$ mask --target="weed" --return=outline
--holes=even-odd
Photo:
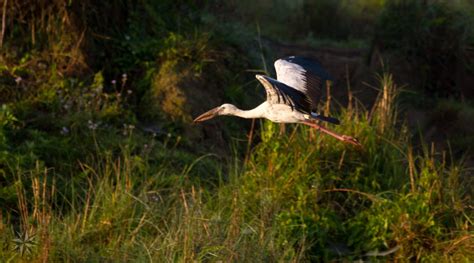
[[[14,248],[13,249],[23,257],[26,253],[26,255],[31,255],[36,245],[36,242],[34,241],[36,237],[35,235],[29,235],[27,231],[23,234],[21,233],[17,233],[17,237],[12,240],[14,244]]]

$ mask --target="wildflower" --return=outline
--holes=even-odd
[[[95,90],[96,93],[99,94],[102,92],[103,88],[103,87],[104,86],[101,85],[97,86],[97,88]]]
[[[22,80],[23,79],[19,76],[20,77],[15,78],[15,81],[18,86]]]
[[[131,95],[132,94],[132,90],[128,89],[127,92],[128,95]]]
[[[64,109],[67,110],[71,107],[70,102],[66,102],[63,106]]]
[[[67,135],[69,133],[69,129],[66,127],[62,127],[61,132],[59,132],[63,135]]]
[[[96,130],[99,124],[100,123],[95,123],[91,120],[89,120],[88,123],[88,128],[91,130]]]
[[[149,193],[151,194],[148,194],[149,201],[155,202],[159,202],[160,200],[160,199],[159,195],[154,193]]]
[[[102,225],[111,226],[112,224],[110,220],[101,220],[101,222],[100,222]]]
[[[134,125],[130,124],[131,125],[125,124],[123,124],[123,129],[122,133],[125,137],[128,134],[132,134],[132,132],[135,127]]]
[[[127,124],[124,123],[123,126],[122,134],[125,136],[126,136],[128,132],[127,133],[128,128],[127,130]]]
[[[116,84],[116,80],[115,79],[110,82],[114,85]]]

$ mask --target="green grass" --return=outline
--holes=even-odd
[[[188,125],[193,116],[223,101],[249,106],[263,97],[262,89],[256,85],[248,70],[262,67],[266,51],[253,40],[254,20],[245,26],[228,20],[224,23],[216,10],[198,7],[191,1],[141,1],[139,5],[121,0],[106,2],[56,0],[50,5],[36,4],[24,10],[24,0],[11,0],[5,10],[7,23],[0,62],[0,262],[124,262],[188,261],[222,262],[381,261],[471,262],[474,258],[474,242],[472,202],[472,168],[459,157],[459,147],[469,141],[469,129],[462,130],[453,145],[453,152],[439,151],[431,144],[418,144],[397,111],[397,89],[389,73],[379,76],[380,95],[372,108],[365,108],[350,92],[348,105],[339,107],[331,113],[342,121],[342,125],[329,127],[341,133],[357,137],[364,147],[358,149],[300,125],[281,126],[265,121],[258,121],[247,139],[250,122],[227,117],[199,126]],[[316,26],[313,45],[327,45],[319,36],[333,33],[343,37],[327,42],[339,47],[366,47],[365,40],[337,42],[354,36],[343,33],[358,24],[342,19],[334,32],[326,32],[322,22],[333,21],[323,9],[317,8],[305,18]],[[347,12],[358,18],[369,7],[373,19],[384,1],[357,1],[356,5],[323,1],[316,3],[340,10],[339,17]],[[300,19],[280,16],[286,23],[278,29],[278,23],[263,27],[269,9],[251,9],[272,4],[273,0],[247,6],[248,17],[263,15],[262,33],[287,32]],[[450,116],[454,111],[459,126],[465,126],[472,114],[470,107],[448,102],[440,103],[434,114]],[[288,38],[300,36],[312,41],[303,27]],[[284,2],[273,15],[279,16],[290,2]],[[358,33],[367,34],[366,27]]]
[[[215,155],[188,158],[170,140],[163,141],[137,131],[128,136],[112,154],[105,146],[99,131],[89,130],[97,148],[67,176],[38,163],[31,170],[12,167],[16,175],[15,192],[17,203],[6,214],[4,210],[0,227],[3,246],[0,257],[8,261],[163,261],[295,261],[321,261],[341,259],[402,260],[421,260],[459,262],[473,260],[472,213],[469,209],[472,180],[461,163],[449,159],[449,153],[438,153],[424,144],[420,148],[410,145],[409,134],[404,126],[397,123],[392,80],[387,76],[381,79],[382,93],[374,108],[369,111],[354,103],[339,114],[343,124],[335,129],[339,132],[357,136],[365,147],[356,149],[302,126],[291,125],[283,135],[276,124],[264,121],[259,132],[260,141],[252,150],[246,164],[237,156],[223,164]],[[393,252],[383,258],[383,250]],[[148,142],[147,148],[140,143]]]

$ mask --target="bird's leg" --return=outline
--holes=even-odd
[[[309,121],[303,121],[305,122],[301,122],[304,124],[314,128],[319,131],[323,132],[341,141],[352,144],[356,146],[362,146],[358,141],[356,138],[350,136],[344,135],[339,134],[328,129],[313,122]]]

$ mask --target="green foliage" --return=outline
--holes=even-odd
[[[7,177],[8,170],[7,163],[10,156],[11,147],[8,142],[8,138],[7,135],[8,131],[14,129],[18,122],[17,118],[12,114],[11,110],[6,105],[2,105],[0,109],[0,200],[2,200],[2,203],[7,204],[15,201],[16,195],[15,186],[13,182],[8,182]]]
[[[1,54],[0,90],[2,105],[0,109],[0,258],[5,261],[151,261],[158,259],[173,261],[207,261],[244,262],[356,260],[380,256],[389,261],[431,260],[472,261],[472,213],[469,209],[472,179],[459,161],[446,161],[446,153],[438,153],[423,146],[413,149],[407,128],[397,122],[396,88],[390,74],[380,76],[380,95],[370,112],[357,103],[334,114],[344,123],[334,128],[337,132],[356,136],[365,147],[357,149],[298,125],[283,127],[266,121],[260,123],[255,142],[241,142],[244,131],[239,123],[223,119],[227,129],[214,125],[205,132],[196,127],[185,127],[194,113],[220,103],[223,98],[241,105],[250,104],[255,92],[242,74],[260,54],[248,39],[254,35],[231,25],[212,25],[214,20],[194,1],[74,1],[55,0],[49,5],[39,1],[24,9],[25,1],[13,0],[8,9],[5,54]],[[374,15],[385,1],[297,2],[277,1],[276,11],[266,18],[268,27],[281,22],[291,28],[304,20],[305,25],[293,35],[313,34],[344,38],[352,28],[343,16],[348,13],[357,18],[367,10]],[[202,132],[212,139],[214,149],[228,145],[216,145],[217,138],[234,139],[235,154],[226,158],[205,152]],[[268,14],[274,1],[249,2],[234,3]],[[289,9],[295,11],[291,18],[279,16]],[[249,145],[248,157],[241,161],[245,145]],[[467,111],[460,118],[467,121],[471,113]],[[452,106],[444,105],[439,111],[448,111]],[[149,127],[147,121],[154,121],[158,127]],[[327,31],[330,23],[338,30]]]
[[[461,166],[438,159],[436,153],[424,149],[418,155],[410,148],[407,132],[395,132],[396,109],[394,87],[389,76],[380,77],[381,94],[370,115],[365,110],[357,111],[353,105],[338,115],[344,125],[336,127],[336,132],[356,135],[364,146],[362,150],[350,147],[305,127],[296,126],[281,134],[276,123],[263,122],[260,134],[261,143],[256,144],[244,166],[237,160],[231,164],[223,165],[213,156],[196,157],[179,149],[179,137],[155,137],[126,126],[121,133],[106,109],[111,104],[126,112],[126,104],[117,104],[118,97],[110,100],[101,96],[104,81],[99,72],[90,83],[75,83],[85,96],[92,91],[95,95],[87,98],[101,100],[84,105],[67,92],[70,84],[64,84],[62,93],[49,97],[44,103],[61,105],[71,100],[71,106],[60,121],[66,122],[75,115],[93,117],[93,123],[73,122],[68,134],[48,133],[37,124],[29,128],[29,139],[11,153],[20,156],[30,155],[31,161],[10,162],[17,183],[10,184],[17,202],[1,208],[12,217],[2,220],[2,225],[16,222],[22,233],[35,236],[34,245],[27,255],[16,251],[15,233],[3,227],[1,237],[6,243],[5,249],[0,252],[2,258],[18,259],[95,261],[104,259],[118,261],[160,258],[175,260],[275,261],[356,259],[381,255],[390,250],[385,259],[398,260],[454,258],[468,260],[473,256],[468,252],[471,218],[466,204],[469,182]],[[18,121],[18,117],[9,116],[8,126]],[[54,106],[50,110],[61,112],[62,107]],[[9,141],[17,135],[7,134]]]
[[[194,97],[190,94],[198,95],[202,86],[203,72],[208,64],[214,61],[211,54],[213,52],[209,37],[206,33],[196,32],[192,35],[183,35],[175,33],[170,33],[167,37],[162,40],[160,53],[159,51],[157,62],[149,64],[150,69],[146,75],[146,90],[141,103],[140,107],[144,117],[150,119],[159,119],[166,120],[170,119],[178,123],[191,122],[190,109],[197,104]],[[198,96],[201,104],[206,99],[205,96]]]

